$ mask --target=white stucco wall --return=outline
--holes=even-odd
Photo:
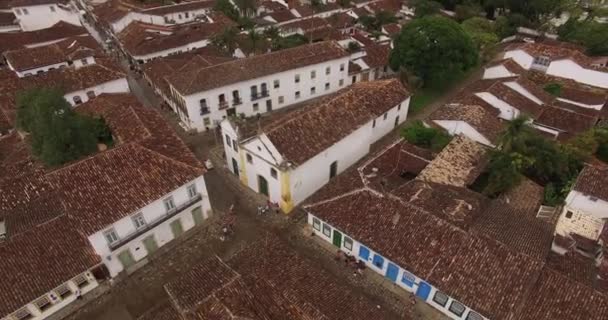
[[[382,115],[375,119],[375,123],[373,123],[372,135],[371,137],[372,141],[376,141],[384,136],[401,124],[406,120],[410,101],[409,96],[405,101],[387,111],[386,116]]]
[[[518,50],[513,50],[505,52],[504,57],[506,59],[511,58],[522,67],[527,70],[531,68],[534,58],[530,55],[525,52],[525,51],[517,49]]]
[[[506,120],[511,120],[519,116],[520,112],[519,110],[505,102],[499,99],[495,96],[490,93],[486,92],[480,92],[474,94],[489,104],[500,111],[499,117]]]
[[[64,21],[76,25],[81,25],[78,13],[60,5],[53,3],[52,4],[48,4],[32,6],[14,7],[12,8],[13,12],[19,21],[22,31],[31,31],[48,28],[60,21]],[[54,13],[51,9],[52,6],[54,9]]]
[[[595,201],[589,196],[577,191],[572,190],[568,195],[565,201],[567,207],[592,215],[598,218],[608,218],[608,202],[604,201],[605,200],[595,198]]]
[[[471,139],[478,142],[488,146],[494,147],[490,140],[485,137],[469,124],[465,121],[443,120],[433,120],[433,122],[445,129],[450,135],[455,135],[462,134]]]
[[[172,48],[143,55],[133,55],[132,58],[140,62],[140,63],[147,62],[153,59],[161,57],[165,57],[171,55],[189,51],[207,46],[211,41],[207,39],[203,39],[205,40],[195,41],[182,46]]]
[[[93,87],[82,89],[84,90],[75,91],[65,94],[64,97],[73,107],[77,104],[73,100],[75,96],[79,96],[83,103],[88,101],[89,97],[87,96],[87,92],[91,91],[95,91],[95,97],[103,93],[126,93],[130,92],[129,86],[126,78],[122,78],[114,80],[108,82],[99,84]]]
[[[159,248],[163,246],[174,238],[170,225],[174,221],[180,219],[184,231],[189,230],[195,225],[192,214],[192,210],[198,206],[202,207],[203,216],[207,219],[211,211],[209,200],[204,178],[202,176],[186,184],[157,200],[140,209],[128,216],[121,219],[91,235],[88,238],[96,253],[100,255],[104,264],[107,266],[111,276],[115,276],[124,269],[117,256],[125,250],[129,250],[136,262],[145,258],[148,254],[143,244],[142,240],[153,233]],[[186,188],[192,184],[196,184],[196,191],[202,195],[202,200],[198,201],[174,216],[160,224],[154,228],[139,235],[135,238],[112,252],[104,236],[104,231],[114,228],[115,231],[119,238],[126,238],[137,231],[131,217],[138,213],[142,213],[147,224],[151,224],[158,220],[163,218],[166,214],[166,210],[162,201],[172,195],[176,208],[189,201],[189,196]]]
[[[56,293],[52,291],[45,294],[46,295],[41,296],[24,306],[29,311],[32,316],[29,320],[41,320],[47,318],[76,300],[77,298],[74,293],[79,289],[81,296],[91,291],[99,286],[99,284],[92,274],[88,271],[81,273],[88,279],[88,284],[79,288],[76,283],[72,279],[64,283],[63,284],[66,284],[72,293],[72,294],[64,298],[62,298]],[[43,311],[38,308],[34,303],[36,301],[45,296],[51,301],[51,306]],[[10,317],[5,319],[12,320]],[[60,287],[62,284],[60,284],[56,287]]]
[[[585,69],[569,59],[561,60],[553,61],[549,66],[547,70],[547,74],[570,79],[590,85],[602,88],[608,88],[608,72],[603,72],[591,69]]]
[[[20,78],[28,76],[34,76],[40,73],[42,73],[50,71],[51,70],[69,66],[67,62],[63,62],[40,67],[23,71],[16,71],[10,63],[6,63],[12,71],[13,70],[16,74]]]
[[[293,170],[290,175],[290,185],[292,198],[295,205],[299,204],[327,183],[330,179],[330,165],[337,160],[337,173],[339,174],[369,153],[371,143],[372,125],[371,121],[359,128],[343,139],[324,151],[310,159]]]
[[[484,73],[482,77],[484,79],[490,79],[503,78],[507,77],[516,76],[516,74],[512,73],[506,68],[502,65],[498,65],[491,67],[485,68]]]
[[[375,251],[368,246],[366,246],[342,231],[337,229],[314,216],[311,212],[308,212],[307,219],[308,224],[311,225],[314,234],[320,238],[334,245],[332,240],[335,232],[342,233],[342,242],[339,249],[348,255],[354,256],[358,260],[364,262],[368,268],[385,277],[390,262],[398,268],[397,280],[395,284],[408,292],[415,294],[418,288],[423,282],[429,285],[431,289],[428,298],[423,301],[430,305],[450,318],[457,320],[466,319],[469,313],[475,311],[470,308],[465,306],[465,310],[462,316],[457,316],[449,311],[449,307],[452,302],[456,300],[449,296],[445,306],[441,306],[433,301],[433,297],[438,290],[430,283],[403,268],[396,263],[391,261],[380,253]],[[369,250],[369,258],[365,260],[359,256],[360,250],[363,245]],[[380,268],[372,262],[375,255],[381,256],[384,261]],[[352,250],[345,247],[345,238],[350,238],[353,242]],[[324,224],[330,228],[330,237],[323,233],[323,228]],[[313,221],[314,219],[318,219],[320,223],[320,229],[315,229]],[[414,279],[412,283],[403,280],[406,274]],[[387,278],[388,282],[392,280]],[[480,315],[484,319],[488,319]]]
[[[557,97],[557,100],[571,104],[585,108],[591,109],[600,110],[603,108],[603,104],[595,105],[591,105],[578,102],[571,100],[566,99]]]
[[[230,107],[232,107],[232,92],[237,89],[243,104],[235,106],[237,115],[242,114],[249,117],[259,113],[262,114],[267,112],[266,102],[270,100],[272,104],[272,110],[278,109],[313,98],[334,92],[345,87],[349,84],[348,79],[348,56],[318,64],[291,70],[233,84],[190,95],[184,97],[188,111],[187,127],[201,131],[205,131],[204,119],[207,118],[210,122],[210,128],[214,126],[227,116],[227,109],[219,110],[219,104],[218,95],[224,94]],[[249,88],[255,84],[258,88],[258,93],[261,92],[261,83],[266,83],[269,96],[252,100]],[[211,113],[200,115],[200,99],[205,99]],[[295,83],[295,74],[300,74],[300,83]],[[316,71],[316,78],[312,80],[310,74],[312,70]],[[274,80],[279,80],[280,88],[274,88]],[[330,75],[325,74],[325,67],[331,67]],[[259,111],[254,111],[254,106],[257,102]],[[300,91],[300,98],[295,97],[296,91]],[[325,83],[329,83],[329,90],[325,90]],[[311,87],[315,87],[315,93],[311,94]],[[283,103],[279,103],[279,97],[283,97]],[[343,71],[340,71],[340,65],[344,65]]]
[[[509,81],[511,82],[505,82],[504,84],[508,87],[514,90],[528,99],[532,101],[538,105],[542,105],[543,103],[540,99],[535,96],[530,92],[518,83],[514,81]]]

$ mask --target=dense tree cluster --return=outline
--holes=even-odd
[[[394,48],[390,56],[390,65],[393,70],[406,70],[423,80],[424,86],[439,88],[451,83],[455,79],[459,78],[468,70],[478,63],[478,52],[471,38],[456,21],[438,16],[427,16],[413,21],[404,26],[401,32],[395,40]]]
[[[58,90],[45,88],[39,88],[26,91],[19,94],[17,100],[17,125],[19,129],[28,132],[33,154],[48,166],[56,166],[82,157],[96,151],[98,143],[112,144],[112,136],[110,131],[103,119],[89,117],[76,113]]]

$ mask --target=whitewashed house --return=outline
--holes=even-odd
[[[564,206],[556,225],[555,233],[555,237],[552,248],[555,252],[563,254],[570,249],[575,249],[581,254],[595,258],[597,258],[600,250],[599,241],[605,224],[608,217],[608,169],[587,165],[583,169],[580,173],[574,185],[566,198]]]
[[[138,7],[133,3],[126,5],[118,0],[110,0],[102,4],[95,6],[92,11],[95,19],[107,26],[109,30],[117,34],[126,28],[133,22],[139,22],[161,26],[170,26],[195,22],[207,22],[209,17],[207,15],[211,13],[215,1],[206,0],[198,1],[190,1],[178,3],[174,3],[167,5]]]
[[[10,50],[16,50],[26,48],[31,48],[39,46],[44,46],[61,41],[70,37],[83,36],[88,35],[87,30],[83,27],[71,24],[61,21],[48,28],[34,31],[12,32],[8,32],[0,33],[0,52],[3,53]]]
[[[103,95],[79,107],[77,112],[95,117],[102,117],[111,129],[114,142],[112,147],[53,170],[36,171],[39,164],[26,157],[3,163],[4,172],[13,167],[26,168],[25,163],[30,163],[29,167],[18,172],[9,172],[0,183],[0,219],[5,228],[0,247],[0,265],[7,274],[0,280],[0,319],[46,319],[71,303],[82,304],[78,297],[94,291],[99,295],[103,282],[120,274],[128,274],[148,262],[153,253],[194,227],[203,223],[212,214],[203,175],[206,170],[179,138],[158,112],[144,107],[132,96],[120,94],[116,95]],[[18,152],[26,144],[15,134],[0,138],[0,145],[8,144],[10,152]]]
[[[60,0],[7,0],[8,4],[18,21],[22,31],[33,31],[48,28],[61,21],[76,25],[81,25],[80,16],[77,10],[71,6],[70,1]]]
[[[573,80],[583,84],[601,88],[608,88],[608,69],[597,64],[590,58],[577,49],[568,46],[564,44],[557,45],[538,43],[525,43],[511,45],[505,49],[504,59],[512,59],[521,67],[526,70],[536,70],[554,76]]]
[[[345,87],[348,73],[348,53],[335,42],[320,42],[209,66],[204,62],[200,68],[193,67],[189,70],[171,75],[166,78],[169,85],[172,98],[168,103],[173,106],[183,124],[188,128],[201,131],[214,127],[222,120],[231,116],[243,116],[247,117],[268,112],[331,93]]]
[[[52,44],[30,48],[26,48],[8,51],[4,53],[4,57],[9,68],[16,73],[18,77],[22,77],[39,74],[56,69],[71,67],[78,69],[84,66],[95,64],[95,56],[99,53],[100,49],[94,37],[88,36],[81,36],[71,37]]]
[[[392,130],[406,119],[410,99],[410,95],[398,80],[388,80],[359,83],[339,92],[334,96],[298,110],[293,114],[261,128],[247,132],[247,128],[227,119],[221,125],[227,164],[231,171],[240,177],[242,183],[258,193],[266,195],[271,202],[279,204],[284,212],[290,212],[295,205],[299,204],[328,182],[333,177],[342,172],[367,154],[372,144]]]

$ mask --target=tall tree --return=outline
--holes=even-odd
[[[418,18],[404,26],[401,32],[394,42],[394,48],[390,55],[390,65],[393,70],[405,69],[422,79],[427,87],[440,88],[462,75],[466,71],[476,65],[478,61],[478,53],[470,37],[459,24],[450,19],[437,16]]]
[[[75,113],[69,103],[63,98],[63,94],[56,89],[39,88],[22,92],[18,95],[17,102],[18,109],[17,114],[17,124],[20,129],[30,133],[32,149],[33,154],[49,166],[56,166],[79,158],[96,151],[98,139],[102,134],[108,140],[109,130],[101,120],[83,116]]]
[[[417,0],[413,2],[415,17],[418,17],[416,18],[437,14],[443,8],[441,4],[435,1],[429,0]]]
[[[235,49],[236,49],[237,43],[238,30],[233,27],[227,27],[220,33],[216,35],[212,38],[212,44],[224,50],[230,54],[233,54]]]

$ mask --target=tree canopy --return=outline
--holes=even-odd
[[[466,33],[470,36],[478,51],[483,53],[481,54],[486,56],[487,59],[492,58],[487,55],[492,51],[491,49],[499,42],[499,38],[494,29],[494,24],[489,20],[484,18],[478,17],[474,17],[463,21],[462,26]]]
[[[443,9],[442,5],[439,3],[435,1],[429,0],[417,0],[413,2],[414,10],[415,17],[419,18],[420,17],[428,16],[438,14],[441,9]]]
[[[111,143],[111,134],[103,119],[99,119],[85,116],[76,113],[58,90],[46,88],[38,88],[19,93],[17,99],[17,124],[18,128],[29,133],[33,154],[48,166],[56,166],[79,158],[96,151],[98,142]]]
[[[572,42],[585,46],[589,55],[608,55],[608,24],[599,23],[593,19],[579,20],[580,19],[571,18],[564,24],[558,28],[558,33],[560,40]]]
[[[460,76],[466,71],[478,63],[478,53],[470,37],[459,24],[450,19],[437,16],[430,16],[414,20],[405,26],[395,40],[393,49],[390,56],[390,65],[393,70],[405,69],[423,80],[425,86],[442,87]]]
[[[447,133],[438,129],[430,127],[426,127],[421,121],[417,121],[404,129],[401,134],[408,142],[421,147],[430,149],[437,152],[441,150],[450,142],[451,138]]]

